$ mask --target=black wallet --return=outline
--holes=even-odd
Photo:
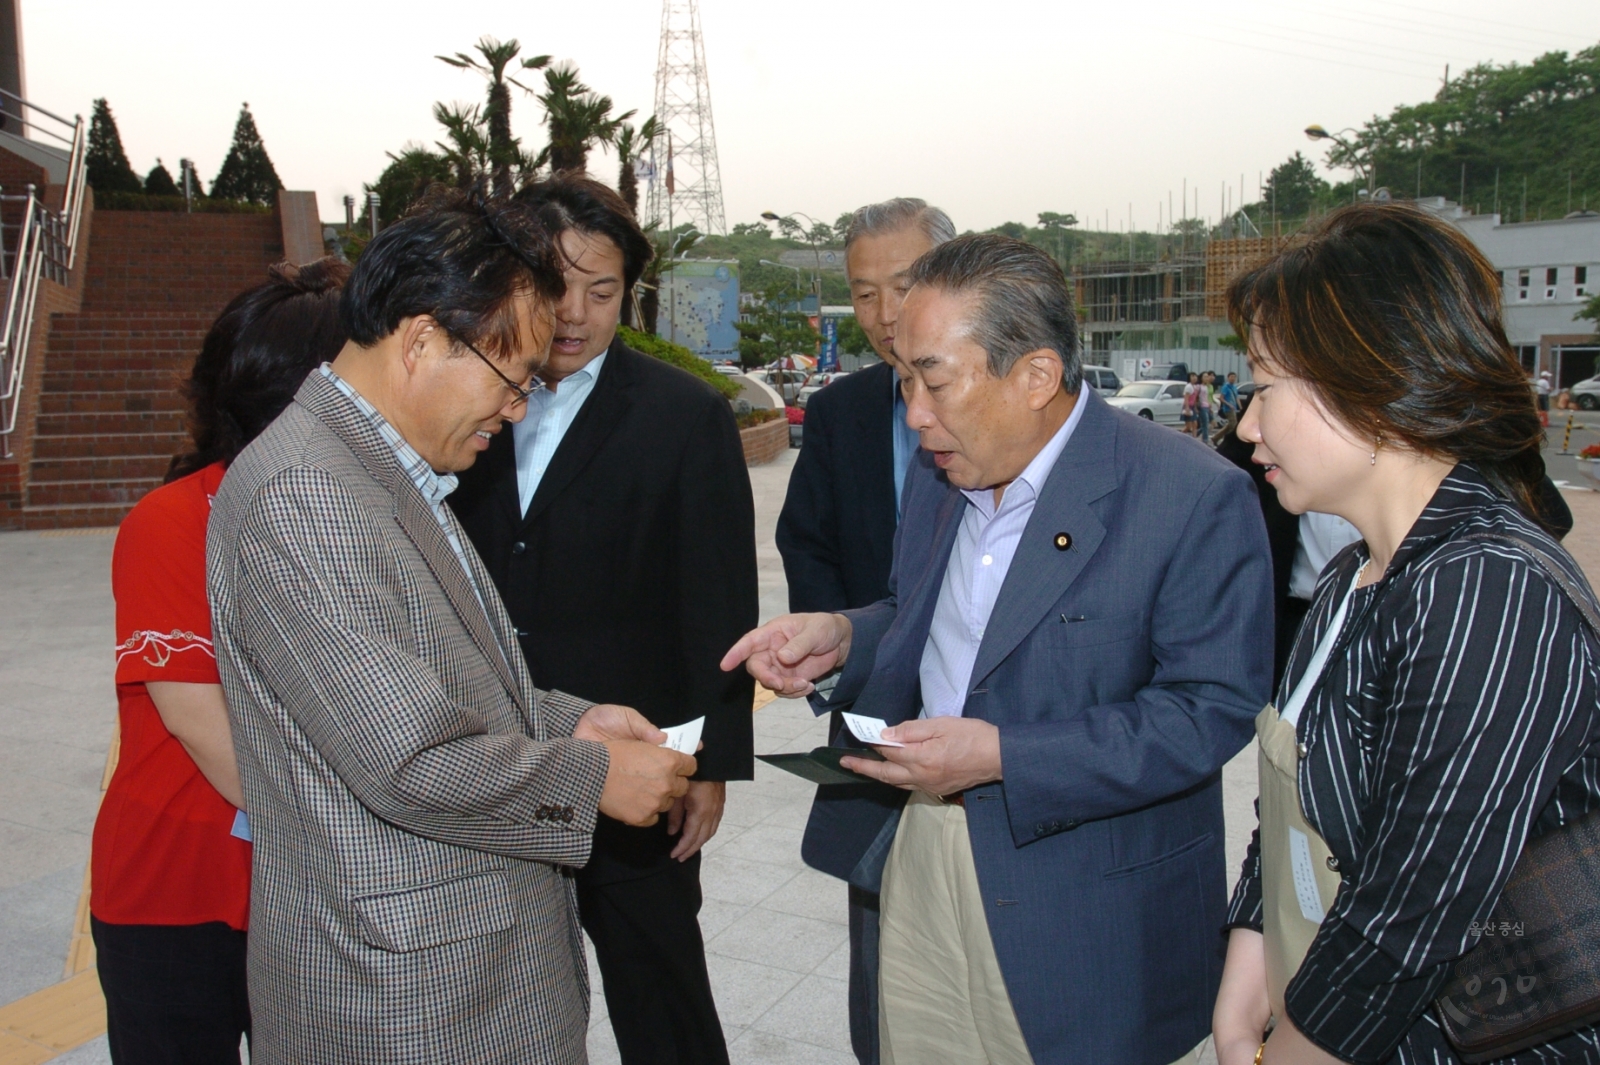
[[[884,761],[881,754],[870,748],[849,748],[822,746],[807,752],[756,755],[760,760],[817,784],[859,784],[872,779],[841,767],[840,758],[847,757]]]

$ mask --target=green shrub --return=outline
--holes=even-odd
[[[117,210],[171,212],[184,212],[187,208],[185,199],[181,196],[162,196],[143,193],[117,191],[103,192],[95,190],[95,208],[101,210]],[[274,208],[247,202],[197,197],[192,202],[193,213],[236,214],[271,214]]]
[[[739,395],[741,389],[739,383],[716,371],[708,361],[699,357],[687,349],[656,336],[644,333],[625,326],[618,326],[618,335],[629,347],[685,370],[705,381],[730,401]]]

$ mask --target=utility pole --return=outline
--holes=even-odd
[[[727,233],[707,69],[697,0],[663,0],[654,107],[659,128],[670,138],[676,133],[676,157],[668,164],[681,166],[684,172],[675,176],[676,194],[683,197],[686,217],[701,233],[719,235]],[[671,209],[672,193],[663,205],[661,181],[649,184],[646,219],[657,220]]]

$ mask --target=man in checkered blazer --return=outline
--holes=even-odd
[[[334,362],[311,374],[289,409],[233,463],[215,501],[208,538],[208,574],[217,649],[255,848],[249,938],[249,976],[255,1065],[584,1062],[589,990],[570,872],[586,862],[597,813],[649,825],[683,793],[695,759],[658,746],[666,737],[633,711],[534,689],[497,590],[443,500],[505,421],[519,420],[552,332],[551,302],[562,292],[561,269],[548,237],[518,207],[452,192],[386,230],[367,247],[341,299],[349,341]]]

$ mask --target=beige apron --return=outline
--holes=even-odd
[[[1267,705],[1257,717],[1260,824],[1260,850],[1267,991],[1274,1018],[1283,1018],[1285,989],[1303,961],[1341,882],[1335,859],[1319,834],[1307,822],[1301,808],[1298,786],[1299,753],[1295,727],[1282,720],[1275,706]]]

